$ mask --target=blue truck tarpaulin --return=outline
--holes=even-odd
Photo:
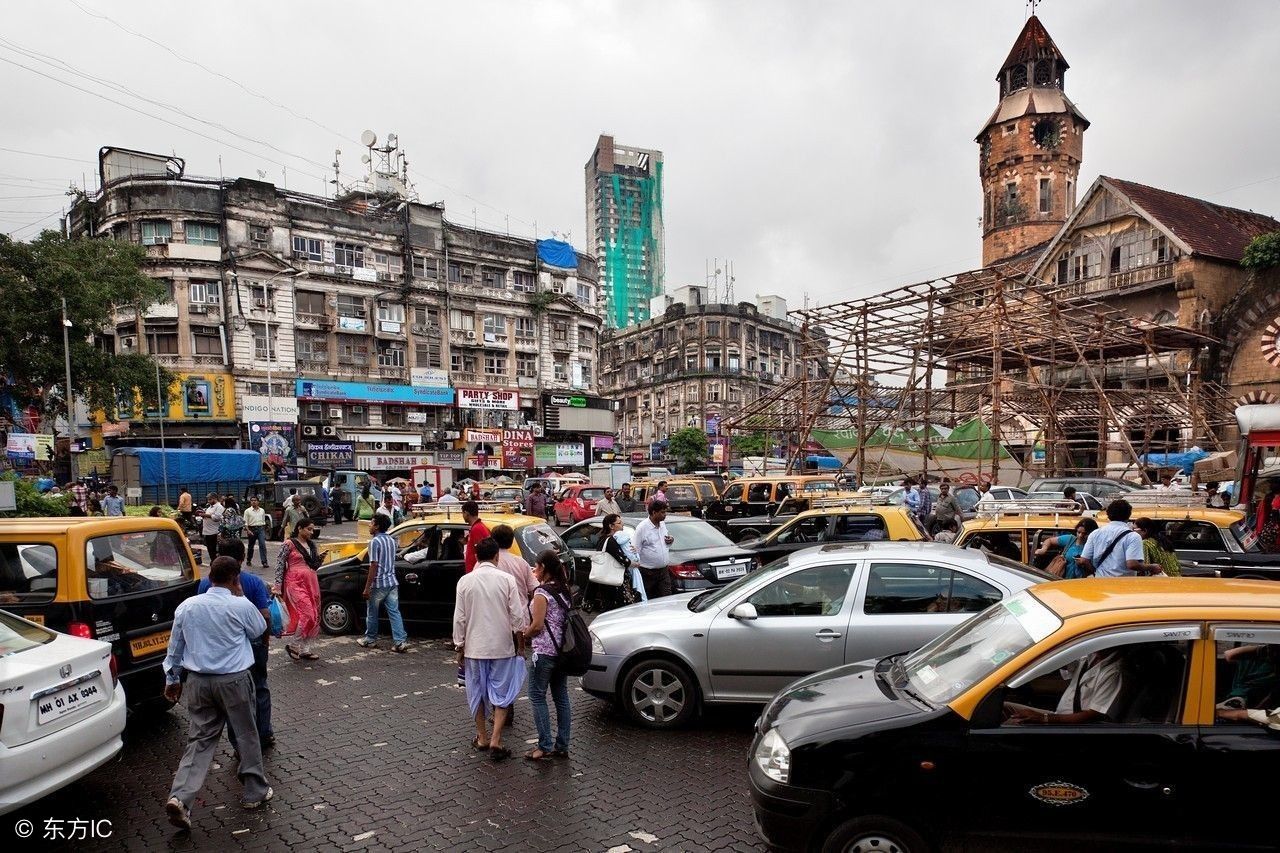
[[[166,464],[169,483],[253,482],[261,479],[261,455],[255,450],[168,449],[163,451],[158,448],[119,448],[115,453],[138,456],[140,485],[149,486],[163,483]]]
[[[551,239],[537,240],[537,252],[539,260],[544,264],[559,268],[576,269],[578,264],[577,254],[571,245],[565,242]]]
[[[1210,454],[1198,447],[1194,447],[1186,452],[1166,454],[1151,453],[1141,457],[1143,462],[1150,467],[1159,468],[1176,468],[1185,474],[1193,473],[1195,462],[1208,457]]]
[[[841,468],[843,464],[840,459],[830,456],[812,454],[807,456],[807,463],[814,466],[819,470],[837,470]]]

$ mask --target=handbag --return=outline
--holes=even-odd
[[[1046,572],[1056,577],[1060,578],[1064,577],[1065,572],[1067,565],[1065,555],[1060,553],[1053,558],[1045,568]]]
[[[607,541],[600,551],[595,552],[590,555],[591,567],[589,577],[589,582],[607,586],[617,587],[623,584],[624,567],[613,555],[604,550],[607,546]]]

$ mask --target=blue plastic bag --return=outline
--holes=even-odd
[[[269,604],[270,624],[270,632],[273,637],[281,637],[284,633],[284,627],[288,620],[288,614],[285,606],[279,597],[273,595]]]

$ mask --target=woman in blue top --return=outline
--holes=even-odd
[[[1065,580],[1083,577],[1078,561],[1088,538],[1099,526],[1093,518],[1082,518],[1075,528],[1075,532],[1052,537],[1045,538],[1035,553],[1036,557],[1047,556],[1053,548],[1061,551],[1067,562],[1062,576]]]

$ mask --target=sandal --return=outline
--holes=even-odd
[[[471,743],[471,747],[479,751],[486,751],[490,748],[487,743],[482,743],[479,737],[476,737]]]
[[[507,748],[499,746],[500,747],[493,747],[491,746],[489,750],[491,759],[496,762],[508,759],[511,757],[511,751]]]
[[[545,752],[539,748],[531,749],[523,755],[524,759],[531,761],[548,761],[553,757],[553,753]]]
[[[311,652],[301,653],[301,659],[304,660],[313,661],[320,660],[320,657],[314,653]]]
[[[296,660],[300,660],[302,656],[297,649],[290,645],[286,645],[285,648],[286,652],[291,659]]]

